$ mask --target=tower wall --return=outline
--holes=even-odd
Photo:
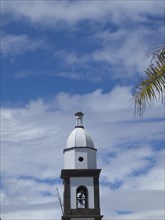
[[[96,169],[97,166],[96,161],[96,149],[91,148],[87,147],[72,147],[74,148],[65,149],[64,152],[64,169]]]
[[[88,199],[89,197],[88,204],[88,208],[92,209],[93,207],[94,209],[94,193],[93,178],[91,177],[77,177],[73,178],[74,177],[70,178],[71,195],[71,209],[75,209],[77,208],[76,205],[76,189],[81,185],[85,186],[88,190]]]

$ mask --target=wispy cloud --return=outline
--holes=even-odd
[[[106,199],[101,201],[102,207],[105,207],[105,210],[114,210],[110,212],[109,211],[105,211],[105,216],[108,216],[108,218],[112,218],[116,220],[121,219],[121,220],[130,219],[134,220],[135,219],[145,220],[154,219],[160,219],[162,220],[164,215],[163,207],[164,201],[163,195],[163,191],[159,190],[152,191],[148,190],[126,191],[121,191],[113,192],[108,189],[109,188],[103,187],[101,189],[103,194],[103,198],[106,197]],[[124,214],[119,214],[118,210],[129,210],[130,213]],[[135,200],[132,198],[136,198]]]
[[[60,171],[63,167],[63,150],[66,145],[66,141],[69,134],[75,126],[73,114],[81,109],[85,114],[84,125],[91,135],[98,150],[98,168],[102,169],[100,180],[101,210],[105,219],[137,219],[141,220],[164,219],[163,203],[164,159],[163,143],[164,139],[164,110],[162,104],[155,106],[151,109],[147,109],[143,118],[135,118],[133,107],[131,102],[133,85],[139,76],[143,75],[145,68],[148,64],[147,60],[142,61],[145,54],[154,47],[162,43],[163,37],[163,20],[164,14],[163,1],[103,1],[76,1],[3,1],[1,5],[3,29],[2,38],[2,58],[6,65],[4,74],[13,74],[14,80],[9,82],[8,92],[16,92],[16,101],[23,100],[27,94],[16,86],[28,87],[26,91],[30,98],[24,105],[9,105],[1,109],[2,138],[1,143],[1,173],[2,177],[1,182],[2,219],[10,220],[35,219],[61,219],[61,213],[55,188],[59,188],[60,195],[63,195],[63,186],[60,179]],[[33,92],[37,91],[38,87],[46,89],[33,97]],[[46,91],[50,91],[50,96],[41,97]],[[26,80],[22,78],[31,76],[35,78]],[[12,57],[16,63],[10,63]],[[41,98],[31,98],[36,96]],[[129,85],[128,87],[120,85]],[[77,88],[79,92],[75,92]]]
[[[48,1],[38,2],[34,1],[30,2],[22,2],[17,1],[13,2],[3,2],[2,6],[3,12],[12,12],[16,17],[21,16],[25,17],[29,19],[33,22],[39,22],[43,24],[41,25],[47,24],[51,24],[53,25],[61,21],[62,22],[73,24],[77,23],[82,20],[89,19],[98,21],[101,19],[110,18],[114,22],[121,25],[121,16],[122,20],[129,19],[144,21],[146,18],[145,14],[149,15],[150,14],[160,15],[161,10],[163,14],[163,10],[162,7],[164,2],[145,1],[141,2],[133,1],[132,2],[128,1],[105,1],[103,5],[101,1],[89,1],[88,3],[85,1],[66,1],[58,2],[60,1],[52,2]]]
[[[26,23],[27,27],[34,27],[44,36],[43,27],[52,31],[57,31],[57,37],[47,39],[47,43],[42,39],[34,38],[33,34],[29,35],[27,33],[17,34],[7,34],[2,35],[2,55],[6,56],[14,56],[30,52],[39,51],[47,47],[48,54],[46,58],[51,64],[55,62],[57,67],[61,69],[57,75],[64,78],[77,79],[85,78],[88,80],[99,81],[103,79],[120,80],[125,82],[132,79],[143,75],[145,69],[149,62],[148,60],[143,60],[146,53],[163,43],[163,15],[164,15],[162,2],[147,1],[141,2],[136,1],[132,2],[128,1],[105,1],[103,5],[100,1],[89,1],[86,8],[87,1],[66,1],[58,2],[43,1],[39,2],[35,1],[26,2],[12,1],[2,3],[2,11],[4,14],[8,12],[8,20],[12,14],[12,22],[14,20],[21,23],[22,17],[27,18]],[[37,71],[29,70],[33,74],[26,74],[23,68],[21,72],[16,73],[17,77],[25,77],[38,74]],[[58,37],[60,30],[63,35],[63,42]],[[44,76],[53,76],[45,70]],[[86,31],[82,38],[82,29]],[[41,66],[46,60],[40,60]],[[55,27],[58,23],[58,29]],[[76,38],[75,45],[73,44]],[[79,45],[82,45],[81,50]],[[152,15],[154,22],[151,18]],[[66,74],[68,72],[71,74]]]
[[[2,55],[6,57],[8,56],[16,58],[15,57],[15,56],[23,54],[27,52],[32,52],[38,49],[42,49],[46,46],[44,41],[42,40],[35,40],[29,37],[28,35],[24,34],[17,35],[13,34],[3,34],[1,38],[1,51]]]
[[[163,113],[162,107],[159,107],[151,109],[146,121],[140,123],[134,118],[133,111],[127,102],[131,96],[129,88],[117,87],[109,93],[104,94],[101,90],[97,90],[92,93],[82,95],[78,94],[72,95],[64,93],[58,94],[53,100],[46,102],[41,99],[32,101],[25,106],[18,108],[2,108],[2,146],[1,150],[2,156],[2,190],[4,218],[21,219],[24,212],[24,216],[30,215],[32,219],[39,215],[42,220],[47,214],[52,220],[54,213],[59,219],[61,214],[57,201],[55,190],[55,186],[59,187],[60,193],[62,196],[62,185],[58,180],[63,164],[63,156],[62,152],[65,147],[66,141],[69,134],[74,126],[74,117],[71,116],[74,112],[78,104],[84,112],[88,112],[85,116],[84,121],[84,125],[91,135],[98,150],[98,167],[102,169],[100,185],[101,183],[102,212],[106,218],[115,217],[119,219],[126,216],[134,218],[149,219],[149,216],[158,216],[163,219],[162,209],[162,194],[164,174],[163,157],[163,146],[156,150],[154,145],[159,144],[163,137],[163,122],[151,119],[156,116],[159,120]],[[118,210],[129,210],[134,213],[121,214],[117,213]],[[46,204],[50,202],[55,203],[54,210]],[[35,206],[31,209],[33,203],[39,204],[39,200],[43,202],[39,205]],[[57,180],[54,184],[49,184],[54,178]],[[44,206],[45,210],[42,216],[43,210],[40,209]],[[112,203],[107,202],[111,198]],[[57,155],[52,152],[59,152]],[[126,123],[118,123],[122,121]]]

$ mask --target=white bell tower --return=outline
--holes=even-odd
[[[78,112],[75,114],[76,118],[76,124],[75,128],[71,133],[68,138],[67,142],[67,146],[64,150],[64,168],[61,172],[61,177],[64,183],[64,212],[61,220],[101,220],[103,216],[100,213],[99,183],[99,176],[102,169],[97,169],[96,160],[96,150],[93,142],[91,138],[84,128],[82,120],[84,115],[82,112]]]

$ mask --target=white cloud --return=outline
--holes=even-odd
[[[114,183],[118,180],[122,182],[121,186],[113,192],[108,186],[101,185],[102,209],[105,218],[115,217],[122,220],[122,216],[116,213],[117,210],[128,210],[129,207],[135,214],[123,215],[131,218],[147,219],[151,216],[163,218],[161,201],[162,202],[161,190],[163,189],[163,159],[161,147],[161,141],[163,141],[163,123],[158,120],[163,114],[161,107],[151,109],[149,116],[140,120],[135,119],[133,115],[133,111],[127,102],[131,98],[130,88],[121,87],[117,87],[108,93],[104,93],[99,89],[90,94],[78,95],[70,95],[65,93],[61,93],[56,96],[54,100],[46,102],[41,99],[31,101],[26,106],[18,108],[2,108],[2,143],[1,150],[2,158],[1,162],[2,184],[2,192],[3,218],[7,219],[11,218],[16,220],[24,218],[33,219],[37,216],[44,220],[46,216],[51,219],[55,216],[60,219],[61,214],[55,191],[55,186],[59,187],[62,196],[62,183],[55,183],[51,185],[45,180],[50,179],[58,179],[60,176],[60,171],[63,167],[63,156],[62,152],[65,147],[66,141],[69,134],[74,127],[74,117],[72,116],[78,107],[85,112],[84,125],[91,135],[98,150],[98,167],[102,168],[101,181],[106,181],[107,184]],[[132,174],[135,171],[139,171],[142,169],[149,169],[137,176]],[[156,152],[152,143],[160,144]],[[116,157],[114,158],[109,155],[115,151]],[[44,196],[42,193],[50,194],[52,196]]]
[[[83,64],[88,61],[89,61],[89,56],[86,54],[82,55],[84,54],[79,54],[75,52],[71,52],[71,51],[69,52],[65,50],[58,50],[60,51],[56,51],[54,54],[54,58],[57,59],[61,59],[65,61],[67,65],[74,65],[78,63],[81,64],[79,63]]]
[[[148,26],[139,24],[131,28],[127,27],[121,27],[116,30],[111,30],[107,29],[103,31],[102,29],[98,30],[88,36],[88,40],[95,41],[99,42],[99,47],[90,52],[86,53],[78,52],[74,49],[70,50],[59,50],[54,53],[54,59],[61,63],[65,63],[67,70],[56,75],[68,78],[79,79],[97,80],[101,80],[105,75],[106,78],[126,80],[134,78],[138,78],[140,74],[140,76],[144,76],[146,67],[150,64],[152,58],[144,59],[145,55],[152,51],[153,49],[162,44],[163,40],[163,28],[158,25],[158,26],[153,29]],[[100,64],[101,66],[94,67],[93,63]],[[80,67],[83,71],[83,75],[79,70]],[[70,74],[65,72],[68,72],[68,68],[70,68]]]
[[[29,37],[28,35],[24,34],[17,35],[13,34],[3,34],[1,38],[1,52],[3,56],[10,56],[14,57],[17,55],[23,54],[23,53],[31,51],[34,51],[40,48],[45,48],[46,45],[44,41],[42,40],[35,40]]]
[[[20,206],[16,207],[13,208],[16,208],[18,210],[14,212],[7,212],[6,214],[2,214],[2,219],[7,220],[13,219],[14,220],[27,220],[25,219],[35,220],[37,219],[42,220],[49,219],[59,220],[61,215],[61,212],[59,208],[54,208],[58,206],[58,204],[56,203],[46,204],[46,203],[42,205],[40,203],[37,208],[37,206],[33,204],[34,205],[28,206],[26,204],[26,208],[23,210],[22,211]],[[13,207],[13,204],[11,207],[7,207],[9,208]],[[29,207],[29,211],[28,209]]]
[[[94,60],[109,63],[113,67],[115,72],[111,71],[111,77],[116,78],[125,78],[125,77],[130,79],[133,74],[135,78],[138,73],[144,74],[144,70],[150,64],[150,59],[144,59],[145,55],[154,48],[161,44],[163,41],[163,28],[157,27],[157,37],[156,37],[155,33],[155,29],[151,29],[148,27],[141,25],[136,27],[128,29],[124,27],[112,32],[112,31],[107,30],[96,34],[95,37],[99,39],[102,43],[103,47],[93,52],[92,57]],[[153,38],[157,38],[157,44]]]
[[[96,20],[105,19],[106,16],[111,18],[112,21],[118,24],[122,23],[121,22],[121,17],[123,21],[125,18],[134,20],[144,20],[144,13],[151,14],[151,13],[157,15],[162,11],[163,15],[163,8],[162,10],[163,2],[145,1],[139,1],[141,2],[133,1],[134,2],[126,1],[105,1],[103,5],[101,1],[58,1],[52,2],[48,1],[36,2],[38,1],[22,2],[18,1],[10,2],[2,2],[2,8],[4,12],[13,12],[17,18],[20,16],[25,16],[33,22],[39,22],[43,24],[55,24],[61,21],[74,24],[82,20],[88,19],[92,19]]]
[[[103,5],[102,2],[98,1],[28,1],[19,2],[21,1],[6,2],[8,1],[2,3],[2,12],[12,12],[12,22],[14,18],[16,21],[25,17],[29,21],[30,27],[41,29],[42,26],[50,28],[50,24],[52,31],[56,31],[56,24],[58,28],[66,28],[66,25],[69,25],[69,33],[73,34],[74,39],[77,30],[82,31],[79,21],[91,21],[90,30],[87,37],[87,42],[97,41],[97,50],[96,48],[87,53],[80,52],[75,46],[73,50],[54,48],[56,51],[53,55],[51,49],[56,46],[52,44],[47,46],[46,45],[44,40],[33,39],[24,34],[20,35],[7,35],[2,37],[2,54],[6,56],[12,55],[13,56],[27,52],[48,47],[51,59],[57,59],[59,63],[61,62],[64,69],[62,71],[55,73],[50,73],[49,76],[54,75],[74,79],[79,79],[100,80],[104,77],[111,79],[119,79],[126,80],[134,78],[144,74],[144,71],[150,61],[150,60],[143,61],[143,58],[148,51],[162,44],[163,40],[163,28],[156,18],[152,23],[152,16],[164,15],[162,1],[156,2],[152,1],[136,1],[132,2],[128,1],[105,1]],[[17,77],[23,77],[28,75],[24,71],[17,74]],[[92,62],[104,64],[100,68],[92,64]],[[105,23],[109,24],[107,28],[103,28]],[[93,26],[91,22],[95,22]]]
[[[162,169],[164,166],[164,150],[161,150],[157,152],[150,149],[151,151],[151,155],[147,157],[149,157],[155,160],[154,166],[152,163],[154,163],[150,161],[149,162],[147,158],[146,161],[141,158],[139,161],[139,165],[145,161],[147,163],[148,161],[148,167],[150,163],[150,168],[148,172],[145,172],[138,176],[133,176],[133,175],[126,179],[124,180],[126,180],[123,184],[121,188],[124,189],[130,189],[149,190],[149,189],[156,190],[164,190],[164,180],[165,178],[164,169]],[[143,155],[144,157],[146,156],[144,155]],[[155,159],[156,157],[156,161]]]
[[[97,90],[91,93],[82,95],[74,94],[76,95],[70,95],[66,93],[59,93],[56,98],[56,104],[61,110],[68,111],[76,109],[81,107],[82,108],[87,111],[102,112],[108,112],[113,109],[118,110],[131,107],[130,100],[132,98],[131,93],[129,88],[124,87],[120,87],[116,86],[110,93],[105,93],[100,89]],[[106,104],[106,109],[105,106],[105,102]]]
[[[164,192],[160,190],[150,191],[151,190],[123,191],[112,192],[109,189],[105,187],[101,187],[102,194],[101,198],[103,199],[101,201],[102,209],[105,219],[108,218],[112,218],[116,220],[121,219],[121,220],[130,219],[134,220],[135,219],[145,220],[154,219],[158,219],[163,220],[164,216],[164,206],[163,208],[164,200]],[[130,214],[126,214],[122,215],[118,214],[117,211],[123,211],[125,210],[130,212]]]
[[[30,219],[53,219],[62,217],[55,191],[57,185],[62,196],[62,183],[49,184],[46,180],[51,179],[58,180],[63,163],[63,152],[69,132],[75,127],[73,114],[80,109],[85,113],[84,124],[94,140],[95,145],[98,149],[98,167],[102,168],[101,179],[103,183],[100,190],[102,199],[101,208],[105,218],[128,219],[164,219],[162,190],[164,177],[163,153],[162,148],[164,136],[163,131],[163,106],[154,107],[146,111],[143,119],[135,119],[132,106],[129,100],[132,98],[131,88],[117,86],[112,91],[105,93],[100,89],[84,95],[77,94],[73,95],[65,93],[58,93],[53,100],[47,102],[42,99],[33,100],[26,105],[19,108],[2,108],[2,143],[1,150],[2,158],[1,162],[2,186],[1,194],[2,206],[2,218],[7,220]],[[99,48],[87,54],[68,50],[59,50],[54,54],[54,58],[61,59],[69,68],[77,65],[89,67],[90,62],[105,62],[104,68],[98,73],[92,64],[94,74],[87,77],[94,78],[101,77],[107,74],[116,77],[126,78],[136,71],[143,71],[146,65],[140,62],[147,50],[161,39],[162,31],[159,25],[152,30],[143,24],[151,21],[147,15],[163,15],[162,2],[150,1],[105,1],[103,5],[101,1],[87,1],[2,1],[2,12],[12,12],[12,20],[17,21],[25,17],[26,22],[31,25],[35,24],[35,28],[48,27],[58,28],[71,27],[74,32],[80,28],[79,21],[96,21],[96,26],[90,26],[92,30],[89,38],[99,41]],[[25,34],[15,35],[3,34],[2,39],[2,55],[7,56],[14,56],[45,47],[44,41],[35,40]],[[121,180],[121,186],[114,191],[104,184],[114,183]],[[107,21],[117,26],[117,30],[101,29]],[[68,77],[77,78],[86,77],[90,71],[79,77],[75,68]],[[122,210],[132,211],[132,214],[121,215],[116,212]],[[66,77],[66,71],[61,71],[58,75]],[[114,73],[112,63],[118,67]],[[128,21],[134,23],[133,28]],[[108,64],[108,72],[104,73]],[[110,157],[114,152],[116,157]],[[138,175],[133,174],[137,171]],[[135,27],[138,22],[138,28]]]

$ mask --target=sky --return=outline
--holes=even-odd
[[[145,55],[157,47],[163,44],[165,36],[164,27],[164,1],[158,0],[101,0],[65,0],[58,1],[36,0],[1,0],[1,155],[1,220],[56,220],[61,219],[61,212],[58,200],[56,187],[62,199],[63,185],[59,175],[63,167],[63,149],[65,149],[68,136],[74,128],[75,122],[74,114],[78,111],[84,112],[84,126],[91,136],[97,149],[97,160],[98,168],[102,169],[100,177],[100,190],[101,212],[104,216],[103,220],[138,220],[161,220],[165,219],[164,206],[164,108],[163,103],[158,102],[147,108],[142,117],[135,116],[132,99],[135,86],[145,75],[145,69],[150,63],[150,59],[146,59]]]

